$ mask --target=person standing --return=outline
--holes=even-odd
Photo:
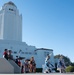
[[[49,72],[51,72],[50,65],[50,61],[49,60],[50,58],[49,53],[46,57],[45,62],[46,67],[47,67]]]
[[[27,58],[24,63],[25,71],[25,73],[29,73],[29,62]]]
[[[18,56],[16,56],[15,62],[18,66]]]
[[[30,72],[33,73],[31,72],[35,73],[36,71],[36,64],[34,58],[35,57],[31,57],[29,65],[30,65]]]
[[[18,61],[18,66],[21,67],[22,65],[21,61],[20,60],[19,58]]]
[[[45,61],[46,66],[50,67],[49,66],[50,62],[49,61],[50,57],[51,56],[47,55]]]
[[[65,67],[66,69],[65,63],[62,55],[58,61],[57,68],[58,71],[59,69],[60,73],[64,73],[65,71]]]

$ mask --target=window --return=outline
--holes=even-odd
[[[37,55],[37,53],[34,54]]]
[[[9,10],[13,11],[13,9],[9,8]]]
[[[29,54],[32,54],[30,51]]]
[[[15,52],[14,50],[14,54],[17,54],[16,50]]]
[[[24,52],[21,53],[24,54]]]
[[[44,52],[44,53],[45,58],[49,53],[50,52]]]
[[[28,54],[28,52],[25,52],[25,54]]]

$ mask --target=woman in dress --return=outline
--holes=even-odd
[[[35,73],[36,71],[36,64],[34,58],[35,57],[31,57],[29,65],[30,69],[30,73],[33,73],[31,72]]]

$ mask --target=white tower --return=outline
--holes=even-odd
[[[9,1],[11,2],[6,3],[3,5],[1,10],[0,11],[0,39],[5,40],[10,40],[13,41],[11,40],[18,41],[22,41],[22,15],[20,15],[18,10],[16,6],[13,2]]]

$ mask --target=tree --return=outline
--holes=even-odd
[[[74,72],[74,66],[69,66],[66,68],[66,72]]]
[[[70,60],[67,56],[62,55],[58,54],[59,55],[55,55],[54,58],[60,58],[62,56],[65,62],[66,67],[67,66],[71,65],[72,62]]]
[[[71,66],[74,66],[74,62],[73,63],[72,61]]]

